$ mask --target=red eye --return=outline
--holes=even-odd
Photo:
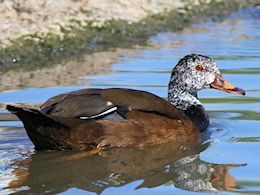
[[[196,65],[195,69],[198,71],[202,71],[204,69],[203,66],[199,65]]]

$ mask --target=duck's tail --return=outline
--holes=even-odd
[[[7,105],[6,108],[9,111],[13,114],[17,116],[23,123],[25,126],[29,126],[28,125],[33,127],[36,129],[41,126],[60,126],[64,125],[62,124],[57,120],[51,117],[36,109],[20,107],[12,105]]]
[[[50,134],[57,129],[63,129],[67,127],[59,121],[52,117],[45,114],[39,110],[31,108],[25,108],[12,105],[8,105],[7,104],[6,109],[18,117],[23,123],[29,137],[34,144],[36,149],[48,149],[46,142],[50,141],[49,142],[49,148],[53,148],[53,144],[55,144],[55,140],[47,140],[48,137],[51,138]]]

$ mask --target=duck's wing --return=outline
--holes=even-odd
[[[103,97],[98,93],[91,93],[89,92],[85,94],[70,93],[61,95],[50,99],[51,103],[48,101],[41,106],[41,110],[45,113],[51,115],[66,118],[73,118],[88,119],[101,118],[112,114],[116,112],[118,108],[114,104]]]
[[[117,88],[112,88],[108,89],[86,89],[80,90],[58,95],[48,100],[41,107],[42,111],[47,114],[63,117],[74,118],[89,119],[106,117],[111,115],[118,118],[127,118],[128,113],[132,111],[137,111],[148,112],[166,116],[170,118],[179,119],[185,117],[184,113],[173,106],[165,100],[153,94],[146,92],[137,90]]]

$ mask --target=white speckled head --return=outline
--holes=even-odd
[[[177,83],[183,85],[184,88],[185,86],[185,90],[191,93],[197,92],[199,90],[207,88],[210,88],[210,85],[214,80],[217,74],[221,74],[214,61],[214,60],[209,57],[196,54],[192,54],[186,56],[181,59],[175,67],[172,72],[172,76],[171,81],[180,81]]]
[[[210,88],[210,84],[214,82],[216,75],[220,75],[220,72],[215,63],[214,60],[209,57],[201,55],[196,54],[192,54],[186,56],[182,58],[174,68],[172,72],[171,79],[169,83],[168,98],[170,103],[183,110],[187,109],[193,105],[201,105],[200,101],[197,98],[197,91],[202,90],[200,89]]]

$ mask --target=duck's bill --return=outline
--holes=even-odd
[[[245,91],[244,90],[237,87],[236,87],[223,78],[223,76],[221,75],[217,75],[213,83],[210,84],[211,88],[213,88],[229,93],[237,94],[241,95],[245,95]]]

